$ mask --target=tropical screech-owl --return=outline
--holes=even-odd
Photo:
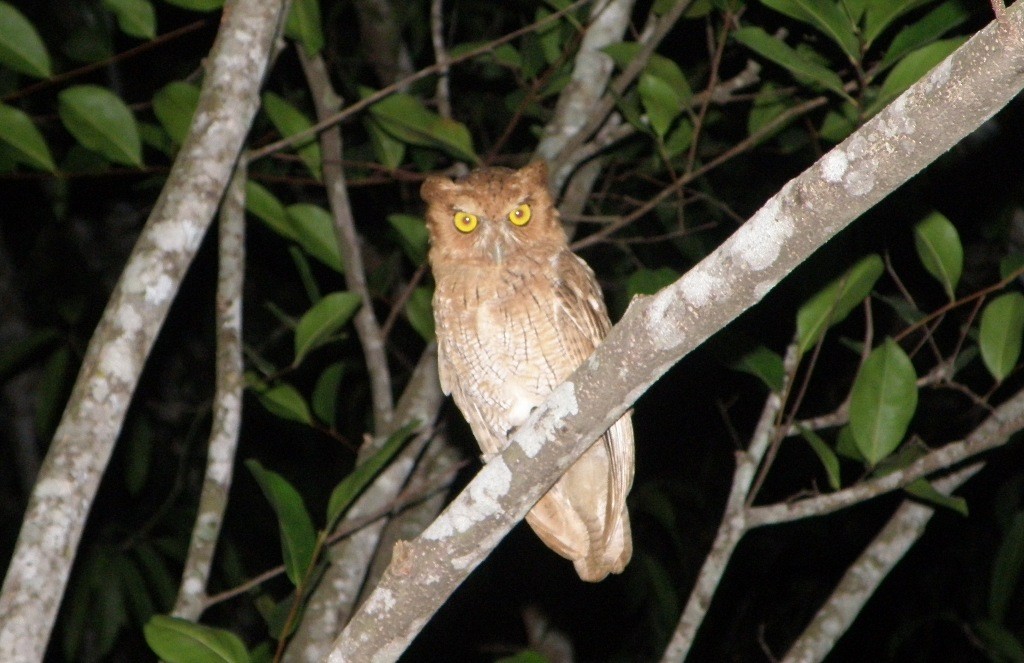
[[[516,428],[523,424],[536,406],[586,359],[610,329],[610,322],[595,275],[584,261],[571,252],[547,184],[547,165],[538,161],[517,171],[501,168],[480,169],[457,181],[435,176],[426,179],[420,193],[428,205],[426,218],[430,239],[429,260],[437,283],[433,303],[438,344],[440,381],[444,392],[452,395],[471,428],[486,458],[501,451]],[[572,561],[581,579],[595,582],[623,570],[633,551],[626,501],[634,473],[633,429],[628,414],[616,422],[535,505],[525,519],[547,546]]]

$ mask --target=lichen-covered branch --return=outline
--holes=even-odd
[[[712,546],[699,573],[679,621],[663,653],[662,662],[669,663],[685,659],[710,606],[715,593],[736,547],[749,528],[747,522],[747,503],[755,477],[774,436],[778,417],[784,405],[782,394],[773,392],[768,395],[747,450],[736,454],[737,463],[725,509]],[[799,354],[796,344],[790,344],[784,362],[786,380],[781,393],[785,392],[798,364]]]
[[[146,359],[181,282],[220,201],[259,103],[258,93],[288,2],[240,0],[226,4],[220,30],[211,52],[199,102],[189,134],[89,344],[71,396],[35,485],[0,596],[0,661],[41,661],[85,523]]]
[[[396,547],[393,561],[381,581],[336,642],[330,660],[394,660],[404,650],[437,609],[571,463],[679,359],[763,297],[794,268],[831,237],[993,115],[1024,87],[1024,7],[1009,10],[1006,25],[981,31],[873,119],[786,186],[733,235],[690,272],[654,296],[637,299],[595,353],[539,406],[501,454],[490,461],[439,518],[416,540]]]
[[[194,525],[177,598],[171,614],[194,621],[198,620],[205,607],[206,591],[218,539],[228,501],[241,422],[242,397],[244,389],[242,339],[242,296],[245,262],[245,184],[247,173],[244,157],[240,162],[230,183],[220,213],[218,254],[219,258],[216,300],[216,387],[213,405],[213,417],[207,454],[206,470]]]
[[[865,550],[846,571],[834,591],[784,657],[783,663],[809,663],[823,660],[839,639],[848,629],[865,604],[888,574],[921,536],[934,512],[934,507],[906,499]],[[934,482],[934,486],[941,494],[948,495],[983,468],[983,463],[974,463]]]
[[[1018,393],[1003,403],[963,440],[947,444],[926,454],[906,467],[880,477],[860,482],[840,491],[785,503],[751,508],[748,514],[748,526],[754,527],[791,521],[807,517],[827,514],[907,485],[938,470],[951,467],[1005,443],[1010,435],[1024,429],[1024,391]]]
[[[342,143],[340,127],[336,125],[322,132],[319,137],[323,158],[323,175],[345,272],[345,278],[348,289],[359,296],[362,303],[353,321],[363,352],[371,387],[375,431],[379,433],[390,423],[393,412],[393,395],[384,337],[374,311],[351,207],[342,164]],[[300,48],[298,50],[303,69],[312,94],[317,116],[320,120],[335,114],[341,106],[342,101],[333,88],[321,55],[309,56]]]

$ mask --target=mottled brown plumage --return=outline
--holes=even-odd
[[[486,458],[503,450],[510,435],[545,397],[589,356],[611,326],[599,286],[590,267],[571,252],[547,186],[547,167],[541,161],[517,171],[500,168],[480,169],[458,181],[430,176],[420,191],[428,204],[427,222],[431,243],[429,258],[437,284],[433,302],[439,350],[441,388],[451,394],[470,426]],[[629,415],[623,417],[588,450],[528,513],[526,520],[548,546],[573,562],[580,577],[591,582],[622,571],[633,551],[625,499],[631,485],[634,465],[633,434]]]

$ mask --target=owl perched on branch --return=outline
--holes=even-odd
[[[611,327],[599,285],[587,264],[571,252],[547,185],[547,165],[539,161],[517,171],[501,168],[480,169],[457,181],[439,177],[427,178],[420,193],[428,204],[427,219],[430,241],[429,260],[437,283],[433,303],[439,352],[440,382],[466,418],[486,458],[502,451],[512,434],[555,387],[563,381],[590,355]],[[616,422],[535,505],[525,519],[547,546],[572,561],[582,580],[595,581],[622,571],[633,550],[626,502],[634,471],[633,430],[628,414]]]

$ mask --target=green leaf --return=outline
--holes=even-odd
[[[879,90],[878,96],[866,111],[867,115],[872,115],[889,103],[921,78],[950,54],[966,41],[967,37],[957,37],[932,43],[909,54],[894,66]]]
[[[839,429],[837,436],[835,449],[838,455],[853,461],[862,463],[866,462],[855,442],[849,425],[846,425]]]
[[[852,61],[858,61],[860,57],[860,47],[852,24],[841,8],[832,0],[761,0],[763,4],[777,11],[814,27],[835,42]]]
[[[202,12],[207,12],[220,9],[224,5],[224,0],[163,0],[168,3],[186,9]]]
[[[173,81],[156,92],[153,96],[153,111],[158,120],[173,141],[179,146],[183,143],[188,133],[194,113],[198,105],[200,91],[198,87],[192,84],[181,81]]]
[[[156,123],[143,121],[139,121],[138,124],[140,139],[143,145],[158,151],[167,156],[173,158],[176,150],[176,145],[163,127]]]
[[[258,461],[251,459],[244,462],[253,475],[265,496],[277,515],[282,545],[283,556],[287,575],[294,585],[298,586],[313,562],[316,534],[311,518],[298,491],[280,475],[264,468]]]
[[[868,46],[883,32],[900,16],[934,0],[867,0],[862,38]]]
[[[323,208],[313,204],[303,203],[298,203],[286,207],[286,215],[296,240],[305,251],[339,273],[343,273],[344,269],[334,229],[333,219],[329,212]]]
[[[896,342],[889,338],[871,353],[862,366],[854,382],[850,397],[850,428],[857,447],[869,465],[873,466],[893,452],[903,439],[916,409],[918,399],[915,370],[909,358]]]
[[[167,663],[248,663],[249,656],[244,644],[235,634],[225,630],[191,622],[181,618],[155,614],[145,625],[143,629],[147,644],[158,657]]]
[[[983,645],[990,660],[1004,662],[1019,663],[1024,662],[1024,646],[1014,633],[1009,629],[1000,624],[987,620],[982,620],[973,624],[973,631]]]
[[[678,272],[668,267],[664,267],[656,269],[641,268],[632,273],[627,280],[627,294],[630,299],[638,295],[652,295],[677,280],[680,276]]]
[[[410,324],[425,341],[429,342],[435,339],[434,319],[432,309],[433,288],[426,286],[420,286],[413,291],[406,303],[405,311]]]
[[[289,220],[284,207],[273,193],[255,181],[248,179],[245,186],[246,200],[246,210],[265,223],[270,229],[289,240],[298,243],[298,234],[294,226]]]
[[[292,366],[298,366],[309,352],[325,343],[350,320],[360,306],[361,300],[359,295],[349,292],[335,292],[325,296],[305,313],[300,319],[296,327],[294,345],[295,356]]]
[[[312,409],[317,418],[333,429],[337,422],[337,413],[341,381],[345,371],[345,363],[338,362],[328,366],[321,374],[314,387],[311,398]]]
[[[415,265],[422,265],[426,259],[428,248],[428,240],[429,236],[423,218],[397,213],[388,215],[387,219],[398,235],[398,241],[404,252]]]
[[[986,305],[981,316],[979,343],[984,364],[997,381],[1001,381],[1009,375],[1019,359],[1024,331],[1024,295],[1017,292],[1005,294],[993,300]]]
[[[74,376],[73,371],[76,367],[72,362],[73,355],[69,345],[59,345],[46,361],[38,387],[38,401],[35,406],[35,422],[36,432],[40,439],[49,439],[55,431],[70,392]]]
[[[837,455],[819,435],[812,430],[804,426],[800,426],[800,431],[801,435],[808,443],[821,462],[826,472],[829,484],[832,490],[838,490],[841,485],[841,479],[839,461]]]
[[[945,33],[966,21],[970,16],[969,8],[957,0],[948,0],[941,4],[925,16],[902,29],[894,38],[878,66],[879,70],[884,70],[896,63],[908,53],[924,46],[939,38]]]
[[[93,85],[81,85],[65,89],[58,96],[58,112],[64,125],[80,144],[114,162],[134,166],[142,166],[141,143],[135,119],[130,110],[121,99],[108,89]]]
[[[884,271],[882,260],[877,254],[872,254],[861,260],[847,271],[843,276],[827,285],[800,308],[797,315],[797,327],[798,349],[801,354],[814,347],[827,329],[845,319],[870,293],[875,283]]]
[[[651,127],[659,138],[663,138],[675,120],[683,112],[679,97],[674,89],[661,79],[645,71],[640,77],[638,84],[638,90]]]
[[[1017,589],[1024,563],[1024,511],[1017,511],[1000,544],[993,565],[988,605],[988,616],[996,623],[1004,623],[1010,603]]]
[[[955,299],[955,291],[962,273],[963,261],[963,250],[957,230],[945,216],[938,212],[933,212],[914,227],[915,244],[919,258],[927,271],[942,285],[951,301]]]
[[[842,80],[833,71],[822,65],[811,60],[758,27],[744,27],[733,33],[735,39],[760,55],[787,69],[799,80],[812,82],[834,92],[848,101],[852,100],[843,88]]]
[[[758,346],[732,363],[730,367],[735,370],[748,373],[762,380],[772,392],[779,393],[784,388],[785,372],[782,358],[776,353],[763,346]]]
[[[1013,274],[1017,274],[1017,278],[1020,278],[1021,274],[1017,272],[1024,270],[1024,254],[1016,253],[1009,253],[1000,260],[1000,279],[1008,279]]]
[[[466,126],[456,121],[444,118],[426,108],[419,99],[411,95],[400,93],[391,95],[369,107],[369,112],[382,129],[398,140],[408,144],[439,149],[458,159],[478,164],[479,160],[473,149],[472,138]],[[373,91],[365,88],[361,90],[364,97]]]
[[[965,517],[969,516],[968,506],[966,500],[962,497],[946,495],[937,490],[927,479],[921,477],[904,487],[904,491],[917,498],[937,506],[947,508]]]
[[[16,108],[0,103],[0,140],[14,150],[17,160],[35,168],[52,172],[56,172],[56,166],[45,140],[28,115]]]
[[[495,663],[551,663],[549,658],[539,652],[531,650],[523,650],[511,656],[507,656],[496,660]]]
[[[314,56],[324,48],[325,40],[321,19],[321,13],[319,0],[294,0],[286,22],[285,31],[286,36],[301,43],[308,56]]]
[[[283,98],[272,92],[265,92],[263,96],[263,107],[274,126],[283,137],[289,137],[307,130],[314,125],[303,113]],[[295,148],[300,158],[317,181],[322,180],[322,157],[318,140],[315,135],[307,138],[298,143]]]
[[[819,132],[822,138],[833,143],[839,143],[852,133],[858,127],[859,117],[859,110],[853,103],[845,102],[837,109],[832,109],[827,112],[822,122]]]
[[[50,57],[42,40],[31,22],[14,6],[6,2],[0,2],[0,64],[20,73],[39,78],[49,78],[52,74]]]
[[[311,413],[305,400],[295,387],[288,384],[282,383],[260,390],[256,390],[261,404],[271,413],[284,419],[309,425],[313,422]]]
[[[393,170],[398,168],[405,158],[406,144],[392,136],[382,128],[380,124],[371,117],[367,116],[363,123],[370,137],[375,156],[380,163],[386,167]]]
[[[361,463],[334,488],[328,501],[327,514],[327,528],[332,527],[336,521],[374,478],[390,461],[410,438],[419,425],[419,421],[411,421],[389,436],[387,440],[378,451]]]
[[[149,0],[103,0],[103,5],[115,15],[120,29],[127,35],[143,39],[153,39],[156,34],[156,22],[155,11],[152,4]]]
[[[758,132],[763,127],[773,121],[792,106],[792,97],[780,91],[778,87],[769,82],[765,82],[757,93],[751,107],[747,122],[747,131],[749,136]],[[780,125],[772,134],[766,135],[765,139],[769,138],[786,127]]]

